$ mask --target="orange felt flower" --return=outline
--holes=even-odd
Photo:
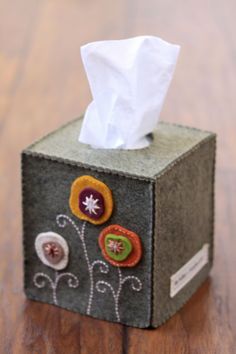
[[[97,225],[102,224],[107,221],[110,217],[112,213],[113,209],[113,200],[111,190],[107,186],[107,185],[91,176],[85,175],[78,178],[74,181],[72,185],[69,203],[72,213],[80,219],[88,221],[93,224]]]
[[[114,266],[119,267],[133,267],[140,261],[142,254],[142,247],[140,238],[137,234],[119,225],[110,225],[102,230],[99,236],[99,245],[102,251],[103,256],[108,262]]]

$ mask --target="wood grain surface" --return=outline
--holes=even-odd
[[[116,354],[120,353],[137,354],[169,353],[220,354],[236,353],[236,202],[236,19],[236,0],[181,0],[177,1],[163,0],[122,0],[118,1],[104,0],[0,0],[0,221],[1,225],[0,244],[0,353],[30,354],[41,353]],[[80,46],[88,41],[123,38],[142,34],[157,35],[169,41],[180,44],[182,48],[176,72],[161,115],[161,119],[215,131],[218,135],[216,190],[215,263],[211,276],[185,306],[165,324],[156,330],[140,330],[97,320],[50,306],[26,300],[22,288],[21,204],[20,181],[20,151],[34,140],[82,113],[91,99],[89,88],[80,57]]]

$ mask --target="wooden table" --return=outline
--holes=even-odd
[[[0,256],[0,353],[32,354],[39,353],[137,354],[158,353],[218,353],[236,353],[236,234],[236,69],[236,24],[235,20],[236,0],[163,1],[145,0],[122,0],[118,1],[102,0],[87,1],[77,0],[0,0],[0,213],[1,217]],[[50,306],[26,300],[22,288],[21,204],[20,187],[20,151],[34,140],[83,112],[91,99],[88,85],[80,57],[80,46],[86,42],[102,39],[123,38],[142,34],[152,34],[181,45],[182,49],[175,76],[167,97],[161,116],[162,120],[180,123],[218,132],[218,142],[216,190],[215,264],[211,276],[186,305],[164,325],[155,330],[140,330],[97,320]]]

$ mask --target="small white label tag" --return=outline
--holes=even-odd
[[[204,244],[201,250],[197,253],[182,267],[174,274],[171,276],[170,281],[170,296],[171,298],[175,296],[196,274],[208,263],[209,255],[209,244]]]

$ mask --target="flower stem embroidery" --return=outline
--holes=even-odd
[[[142,288],[142,284],[139,278],[135,276],[127,276],[123,278],[121,268],[116,268],[118,269],[119,283],[118,288],[116,292],[111,284],[105,281],[99,280],[101,281],[97,281],[96,286],[97,291],[101,293],[105,293],[108,287],[108,290],[109,288],[114,298],[115,310],[116,318],[120,323],[119,304],[119,300],[123,285],[129,280],[131,280],[131,284],[132,290],[139,292]]]
[[[96,260],[91,263],[89,257],[85,240],[85,235],[86,221],[82,223],[81,231],[72,219],[66,215],[62,214],[59,214],[56,219],[58,226],[63,228],[69,223],[73,226],[77,233],[81,241],[84,254],[88,269],[89,276],[90,282],[90,289],[88,303],[87,307],[87,311],[86,312],[89,316],[91,312],[91,308],[94,294],[94,268],[96,265],[100,265],[100,272],[107,274],[109,270],[108,265],[104,262],[100,260]]]
[[[34,276],[33,280],[34,284],[37,288],[44,288],[46,285],[46,280],[47,280],[52,290],[53,302],[56,305],[58,305],[57,292],[57,287],[60,280],[64,277],[68,277],[67,283],[70,288],[77,288],[79,285],[79,281],[77,277],[73,274],[68,272],[61,273],[55,272],[55,278],[53,281],[50,277],[50,276],[45,273],[41,272],[37,272]]]

